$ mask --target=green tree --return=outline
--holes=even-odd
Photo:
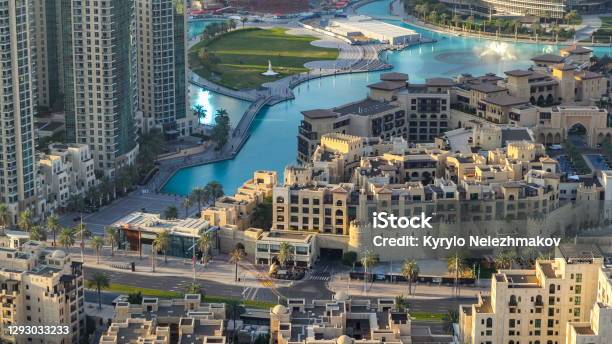
[[[207,112],[205,108],[200,104],[197,104],[193,106],[192,109],[197,117],[199,122],[201,122],[205,119]]]
[[[143,296],[141,292],[139,291],[137,292],[136,292],[128,294],[127,301],[128,302],[131,304],[141,304],[142,302]]]
[[[239,248],[233,248],[235,249],[230,252],[229,261],[230,263],[235,265],[235,279],[236,283],[238,280],[238,276],[237,278],[238,272],[238,265],[243,258],[244,258],[245,254],[244,250]]]
[[[76,241],[74,236],[74,232],[72,229],[68,228],[64,228],[60,233],[59,238],[58,240],[61,246],[65,248],[68,253],[69,248],[73,246],[74,245]]]
[[[364,293],[367,293],[367,283],[369,279],[370,279],[368,274],[369,270],[375,266],[378,262],[378,258],[376,254],[370,250],[366,250],[363,254],[361,259],[360,260],[362,267],[363,265],[364,271]]]
[[[102,237],[98,236],[94,236],[90,241],[90,246],[95,250],[97,258],[97,264],[101,263],[100,262],[100,253],[104,245],[104,240]]]
[[[245,16],[244,16],[240,18],[240,20],[242,24],[242,28],[244,28],[246,22],[248,22],[248,18]]]
[[[28,232],[32,229],[33,223],[32,218],[32,214],[31,210],[27,209],[26,210],[21,212],[19,215],[17,224],[19,228],[23,231]]]
[[[416,261],[412,259],[408,259],[403,262],[401,273],[403,277],[407,280],[408,284],[408,294],[412,296],[412,284],[418,277],[419,271],[419,267]]]
[[[292,260],[293,258],[293,247],[287,242],[282,242],[279,247],[279,251],[277,257],[278,260],[280,264],[283,268],[287,268],[286,267],[287,262]]]
[[[181,204],[185,211],[185,218],[188,218],[188,215],[189,209],[192,205],[193,204],[192,200],[188,197],[186,197]]]
[[[5,232],[6,227],[10,224],[10,214],[8,206],[5,204],[0,204],[0,226],[2,230],[2,234],[6,233]]]
[[[210,248],[212,245],[212,236],[210,232],[205,231],[201,233],[198,239],[197,244],[198,249],[202,252],[202,256],[201,260],[203,264],[207,262],[208,261]]]
[[[199,187],[195,187],[192,191],[189,197],[190,198],[192,202],[197,203],[198,207],[198,215],[201,211],[202,207],[202,203],[205,202],[208,197],[208,190],[205,188]]]
[[[222,186],[219,182],[215,181],[211,181],[205,186],[206,196],[207,194],[206,202],[214,204],[214,203],[218,198],[223,196],[224,195],[224,191]]]
[[[114,256],[114,253],[115,247],[118,243],[118,233],[116,229],[116,228],[110,226],[105,228],[105,235],[106,241],[111,247],[111,256]]]
[[[86,227],[85,223],[81,222],[75,226],[73,230],[76,236],[77,235],[78,236],[80,243],[81,256],[83,260],[84,258],[84,254],[85,242],[86,238],[90,238],[92,234],[90,230]]]
[[[515,262],[516,258],[515,254],[511,251],[505,251],[498,253],[498,254],[495,258],[494,262],[497,269],[511,269],[514,262]]]
[[[162,251],[164,255],[164,262],[167,263],[167,250],[169,249],[171,242],[170,232],[168,230],[164,230],[158,234],[153,243],[154,246],[157,251]]]
[[[357,261],[358,256],[356,252],[352,251],[348,251],[344,253],[342,257],[342,263],[353,268],[354,268],[354,266]]]
[[[399,295],[395,297],[395,300],[396,306],[398,310],[403,312],[408,310],[409,306],[410,306],[407,298],[402,295]]]
[[[272,218],[273,214],[272,207],[272,197],[265,197],[261,203],[257,204],[253,211],[252,216],[252,225],[255,227],[260,228],[267,231],[272,227]]]
[[[452,18],[452,22],[453,22],[455,27],[458,27],[461,21],[461,16],[457,15],[456,13]]]
[[[102,308],[101,301],[101,293],[102,289],[110,288],[110,279],[105,273],[95,272],[90,279],[87,280],[86,283],[87,288],[91,289],[95,289],[97,291],[98,301],[98,308],[100,309]]]
[[[176,206],[169,206],[165,209],[164,213],[164,217],[167,219],[174,219],[178,218],[178,208],[177,210]]]
[[[230,124],[229,117],[227,111],[223,109],[218,109],[215,118],[215,124],[211,132],[211,138],[216,144],[216,150],[220,150],[224,147],[228,140],[229,136],[230,128]]]
[[[48,217],[46,222],[48,231],[52,232],[53,242],[53,246],[57,245],[56,244],[56,236],[57,234],[61,228],[57,215],[53,214]]]
[[[45,234],[43,229],[42,227],[37,225],[33,225],[30,230],[29,233],[29,238],[32,240],[38,241],[42,241],[46,240]]]

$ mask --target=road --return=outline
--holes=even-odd
[[[314,299],[332,299],[332,293],[327,287],[327,281],[307,279],[295,283],[292,287],[279,288],[275,290],[264,287],[246,290],[250,299],[273,302],[278,302],[278,295],[293,298],[304,298],[308,302]],[[87,277],[96,272],[103,272],[109,275],[111,282],[125,285],[171,291],[183,291],[193,280],[185,277],[142,275],[125,272],[102,270],[85,267],[84,271]],[[425,299],[410,299],[411,309],[415,311],[422,311],[438,313],[444,313],[450,309],[456,309],[457,304],[468,303],[473,303],[477,300],[473,297],[462,297],[457,299],[449,297],[447,298]],[[198,279],[197,281],[209,295],[242,298],[246,288],[238,284],[234,285],[224,284],[208,280]],[[109,303],[114,299],[109,297],[104,299]],[[375,300],[377,297],[357,297]],[[396,295],[388,295],[393,298]]]

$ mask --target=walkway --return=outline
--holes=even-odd
[[[378,59],[380,52],[389,46],[379,45],[353,46],[335,38],[292,25],[288,33],[298,35],[308,34],[321,38],[312,44],[320,46],[337,47],[340,51],[338,59],[334,61],[317,61],[309,62],[306,66],[310,71],[285,77],[276,81],[264,84],[262,88],[255,90],[233,90],[216,84],[197,75],[190,71],[189,82],[197,86],[232,97],[252,102],[230,134],[229,141],[219,152],[212,149],[195,149],[191,151],[183,151],[183,155],[170,156],[158,161],[159,171],[146,186],[147,189],[159,191],[168,179],[181,168],[189,167],[233,159],[241,149],[250,136],[250,127],[257,115],[263,107],[274,105],[283,101],[296,98],[292,89],[304,82],[317,78],[342,74],[386,70],[394,67]]]
[[[576,31],[575,36],[577,41],[585,40],[590,38],[594,32],[598,30],[602,25],[602,21],[599,15],[582,15],[582,22],[580,26]]]

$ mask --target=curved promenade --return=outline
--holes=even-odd
[[[337,39],[301,28],[295,27],[288,32],[298,34],[309,34],[322,39],[312,43],[338,48],[340,52],[338,59],[334,61],[317,61],[309,62],[306,66],[310,71],[286,77],[264,85],[263,89],[238,91],[216,84],[189,71],[189,82],[199,87],[231,97],[252,102],[234,128],[232,128],[228,142],[220,151],[202,148],[158,160],[159,171],[145,187],[151,190],[159,191],[170,178],[179,170],[183,168],[217,162],[234,158],[245,144],[250,135],[249,129],[258,113],[266,106],[271,106],[296,97],[292,89],[304,82],[318,78],[342,74],[367,72],[391,69],[393,66],[381,61],[379,57],[381,51],[388,49],[386,45],[366,46],[352,46]]]

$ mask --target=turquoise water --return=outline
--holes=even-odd
[[[260,169],[275,170],[282,173],[285,166],[295,162],[297,142],[296,135],[301,116],[300,112],[307,109],[332,107],[363,98],[367,93],[366,85],[378,81],[379,72],[337,76],[316,80],[300,85],[295,89],[296,99],[282,103],[263,110],[256,119],[251,129],[252,135],[236,159],[229,161],[183,169],[174,175],[163,188],[163,192],[185,195],[196,186],[204,185],[213,180],[219,181],[224,187],[227,193],[233,193],[235,188],[251,177],[254,170]],[[556,47],[548,45],[494,43],[486,40],[458,37],[450,37],[417,29],[422,34],[440,40],[435,44],[416,47],[399,52],[385,53],[384,58],[396,68],[393,70],[408,73],[412,82],[422,82],[426,78],[436,76],[453,77],[463,72],[478,75],[491,72],[500,75],[505,71],[518,68],[526,68],[531,65],[529,58],[538,54],[558,51]],[[213,94],[206,98],[217,106],[226,106],[233,119],[239,117],[248,103]],[[388,0],[367,5],[360,9],[361,14],[387,14]],[[597,55],[610,54],[610,48],[596,48]],[[397,25],[411,27],[400,22],[390,22]]]
[[[210,124],[214,123],[214,115],[217,110],[222,109],[227,110],[230,118],[230,123],[233,125],[237,123],[250,104],[250,102],[238,100],[234,98],[214,93],[190,84],[188,87],[188,97],[190,104],[199,104],[203,106],[207,114],[201,123]]]
[[[191,39],[198,35],[199,35],[203,32],[207,25],[214,22],[221,22],[225,20],[221,19],[204,19],[202,20],[193,20],[189,22],[189,30],[188,35],[189,39]]]

